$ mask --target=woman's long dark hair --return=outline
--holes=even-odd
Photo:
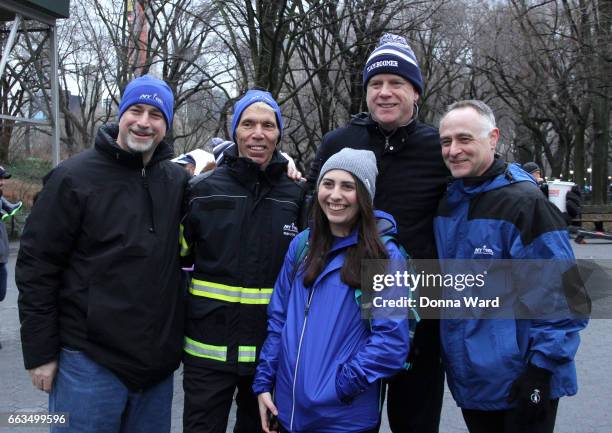
[[[365,259],[385,259],[389,257],[386,249],[380,239],[378,231],[372,203],[370,196],[362,182],[351,173],[356,185],[356,195],[359,208],[354,228],[357,227],[358,233],[358,243],[347,249],[345,260],[341,272],[341,280],[350,287],[361,288],[361,261]],[[319,203],[317,194],[315,198],[311,213],[312,224],[308,254],[305,261],[304,285],[309,288],[323,270],[327,261],[327,255],[332,245],[333,239],[328,219]]]

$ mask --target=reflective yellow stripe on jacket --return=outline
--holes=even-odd
[[[238,361],[239,362],[255,362],[256,360],[256,346],[239,346]]]
[[[187,242],[184,236],[184,228],[183,224],[180,224],[179,242],[180,246],[180,255],[181,257],[185,257],[190,254],[190,247]]]
[[[223,362],[227,361],[227,346],[216,346],[199,342],[188,337],[184,337],[184,351],[192,355],[197,357],[211,359]],[[256,353],[257,349],[256,346],[239,346],[238,351],[238,362],[256,362]]]
[[[184,343],[184,348],[185,352],[197,357],[206,358],[215,360],[225,362],[227,358],[227,346],[216,346],[202,343],[185,336]]]
[[[244,304],[268,305],[272,294],[273,288],[247,288],[227,285],[206,281],[198,280],[194,278],[191,281],[189,292],[194,295],[230,302],[234,302]]]

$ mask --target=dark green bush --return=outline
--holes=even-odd
[[[12,161],[11,163],[4,166],[7,171],[12,174],[15,178],[33,183],[40,182],[45,175],[52,169],[52,162],[37,158],[33,158],[20,159]]]

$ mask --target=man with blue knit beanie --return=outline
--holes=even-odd
[[[74,433],[170,433],[173,371],[181,364],[184,304],[180,289],[179,232],[181,206],[188,177],[181,167],[171,162],[172,146],[163,140],[172,123],[174,99],[168,83],[150,76],[143,76],[128,83],[119,105],[118,124],[102,125],[98,131],[94,146],[61,163],[44,178],[44,186],[24,227],[16,268],[24,362],[35,387],[49,394],[49,412],[67,414],[69,425],[51,426],[51,432]]]
[[[280,108],[270,93],[266,91],[255,89],[253,89],[248,91],[242,98],[237,101],[234,107],[234,111],[232,121],[231,134],[232,132],[232,138],[236,143],[236,131],[243,112],[251,105],[257,103],[263,103],[269,106],[273,110],[279,132],[277,145],[282,138],[283,126],[283,122]]]
[[[251,388],[260,351],[266,336],[267,307],[288,246],[304,224],[299,220],[304,199],[304,189],[286,175],[288,162],[276,148],[282,138],[283,124],[280,108],[270,93],[260,90],[250,90],[234,104],[231,135],[234,142],[224,148],[222,162],[210,175],[193,178],[189,185],[186,214],[182,222],[181,253],[194,268],[189,288],[183,364],[183,386],[185,393],[183,427],[185,433],[225,433],[235,391],[237,405],[235,433],[256,433],[262,431],[257,400]]]
[[[424,91],[424,83],[416,57],[404,37],[392,34],[383,34],[378,44],[365,61],[363,72],[363,84],[366,91],[367,112],[354,115],[348,125],[330,132],[324,136],[308,175],[309,184],[314,187],[320,168],[329,157],[345,147],[373,151],[376,157],[379,171],[376,184],[375,208],[391,213],[398,223],[398,240],[413,259],[438,259],[433,230],[433,219],[438,203],[444,192],[449,173],[441,157],[438,130],[418,120],[418,103]],[[438,433],[444,386],[444,374],[440,359],[439,324],[437,320],[421,320],[418,324],[407,362],[411,367],[388,380],[387,410],[391,429],[394,433]],[[436,273],[436,269],[418,269],[423,271]]]

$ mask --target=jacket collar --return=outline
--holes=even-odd
[[[511,184],[526,181],[535,184],[535,181],[516,164],[507,164],[504,159],[496,155],[493,164],[481,176],[460,178],[451,178],[451,182],[448,187],[448,204],[453,207],[462,201],[466,196],[470,198],[481,193],[505,187]]]
[[[281,176],[286,175],[288,161],[275,149],[271,160],[265,169],[261,170],[259,165],[250,159],[245,157],[240,157],[238,153],[238,145],[229,147],[224,153],[223,164],[227,166],[228,172],[242,184],[248,187],[255,184],[259,181],[264,180],[271,185],[275,185],[281,180]]]
[[[397,234],[397,224],[392,215],[380,210],[375,210],[374,212],[377,222],[377,228],[380,236],[389,235]],[[334,237],[334,241],[330,250],[329,254],[356,244],[358,241],[358,233],[356,228],[346,237]]]
[[[376,129],[384,135],[389,135],[389,130],[385,134],[380,126],[376,121],[372,119],[371,114],[367,112],[363,112],[352,116],[350,124],[360,126],[364,126],[370,129]],[[401,126],[391,133],[392,136],[398,131],[404,134],[409,134],[415,130],[418,122],[417,115],[418,114],[414,113],[412,118],[408,124]]]
[[[133,153],[126,151],[119,146],[116,141],[119,129],[118,124],[107,124],[101,126],[98,130],[95,141],[95,149],[123,165],[136,168],[143,168],[142,156],[138,153]],[[173,147],[163,139],[157,146],[147,166],[151,166],[163,160],[170,159],[173,155]]]
[[[341,268],[344,263],[345,257],[342,251],[358,242],[358,233],[355,228],[347,237],[335,237],[327,257],[331,257],[331,259],[319,276],[316,279],[315,284],[316,284],[329,273]],[[397,224],[393,217],[384,211],[376,210],[374,212],[377,219],[377,226],[380,236],[389,235],[397,234]]]

